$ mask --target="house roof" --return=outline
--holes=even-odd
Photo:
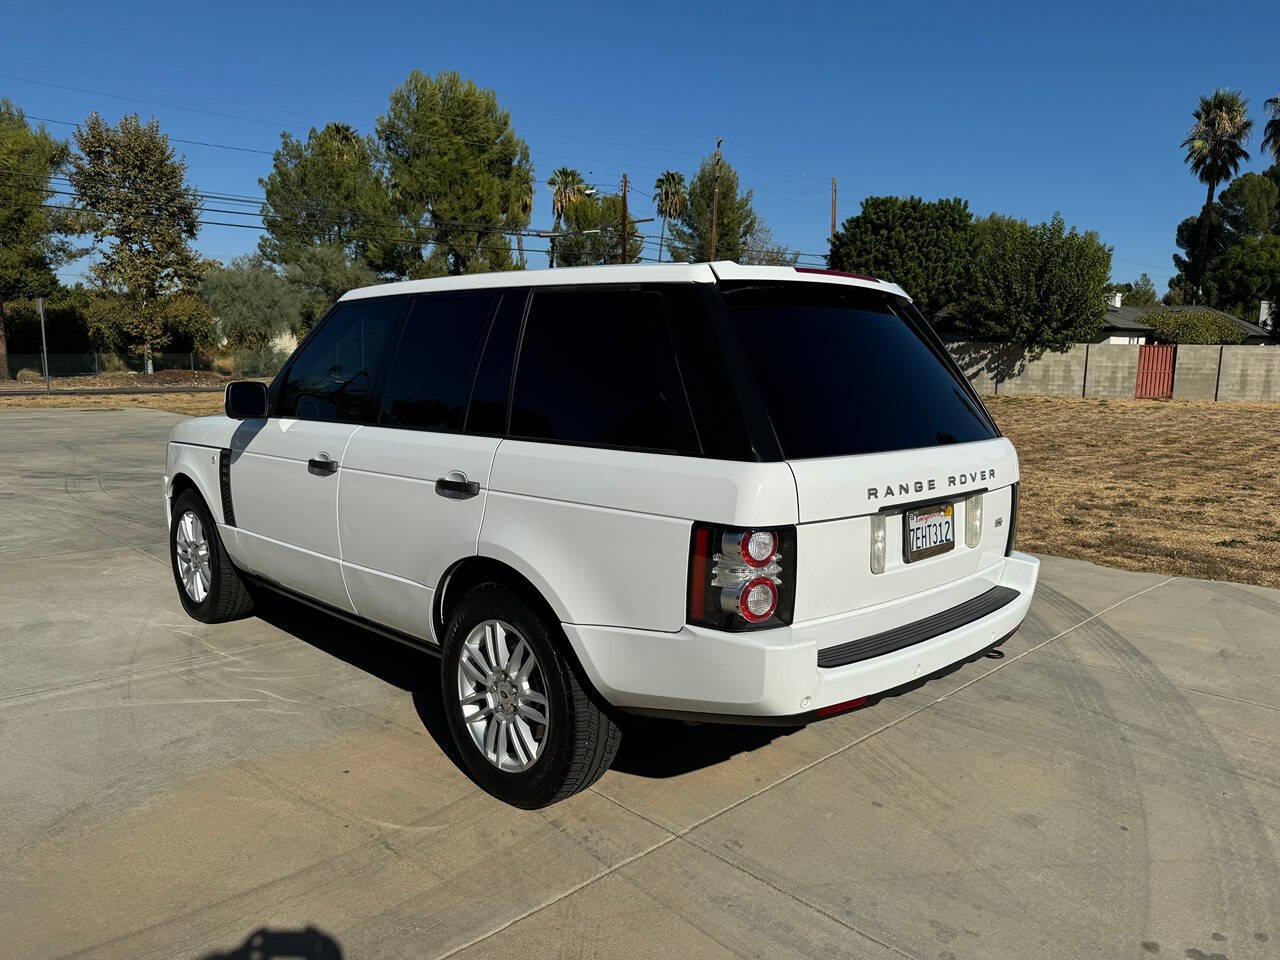
[[[1105,317],[1103,332],[1113,331],[1136,334],[1154,334],[1154,327],[1144,322],[1140,318],[1144,312],[1149,312],[1151,308],[1125,307],[1118,307],[1108,304]]]

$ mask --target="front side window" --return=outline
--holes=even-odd
[[[327,422],[356,423],[363,421],[366,401],[372,391],[378,368],[404,304],[403,298],[357,300],[340,303],[303,347],[288,367],[273,410],[273,416]]]
[[[478,357],[497,295],[492,291],[474,293],[431,295],[415,301],[391,364],[381,406],[379,425],[434,431],[457,432],[462,430]]]
[[[511,437],[660,452],[700,453],[669,332],[661,294],[647,290],[587,289],[535,291],[527,319],[516,370],[511,413]]]
[[[858,455],[985,440],[998,435],[984,410],[923,334],[885,295],[848,286],[795,283],[725,285],[724,298],[761,392],[785,459]]]

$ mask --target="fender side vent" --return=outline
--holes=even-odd
[[[224,448],[220,450],[219,461],[219,475],[222,510],[225,525],[233,527],[236,525],[231,492],[230,474],[231,460],[231,450]]]

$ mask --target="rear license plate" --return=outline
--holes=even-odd
[[[904,511],[904,561],[908,563],[950,551],[955,545],[954,503],[941,503],[920,508]]]

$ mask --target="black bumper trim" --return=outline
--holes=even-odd
[[[1019,597],[1019,592],[1008,587],[996,586],[980,595],[933,616],[886,631],[819,650],[817,660],[819,668],[833,668],[847,665],[891,653],[932,639],[967,625],[997,611]]]

